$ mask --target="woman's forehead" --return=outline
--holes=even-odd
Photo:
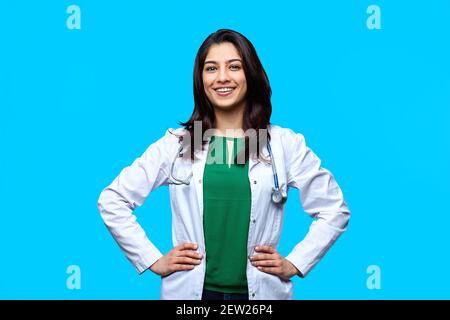
[[[205,60],[207,61],[210,60],[217,61],[217,62],[230,60],[231,59],[240,59],[241,57],[238,50],[237,49],[232,43],[228,42],[223,42],[225,43],[216,44],[212,45],[209,49]]]

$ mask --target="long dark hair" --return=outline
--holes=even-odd
[[[258,136],[257,153],[259,155],[266,142],[259,142],[260,129],[267,129],[269,124],[272,111],[271,98],[271,87],[266,73],[262,65],[254,47],[250,41],[244,36],[238,32],[227,29],[219,29],[207,37],[198,50],[195,61],[193,78],[194,82],[193,90],[195,106],[192,114],[190,118],[187,122],[179,122],[189,133],[191,138],[190,153],[191,159],[194,159],[194,153],[197,148],[203,148],[207,141],[202,141],[201,145],[193,139],[194,135],[194,121],[201,121],[202,125],[202,138],[205,131],[209,129],[215,128],[216,122],[213,106],[207,97],[204,88],[202,74],[205,60],[209,50],[212,45],[227,42],[231,43],[235,46],[241,57],[247,84],[246,102],[243,120],[243,130],[254,129]],[[247,162],[249,155],[249,137],[245,135],[245,159]],[[271,139],[268,135],[266,139]]]

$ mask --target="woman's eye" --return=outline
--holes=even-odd
[[[239,70],[241,67],[238,65],[232,65],[229,67],[233,70]]]
[[[215,70],[215,67],[209,66],[211,67],[206,67],[205,71],[206,70],[207,71],[211,71]]]

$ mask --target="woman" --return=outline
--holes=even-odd
[[[195,106],[191,118],[176,130],[170,129],[117,177],[100,195],[98,206],[105,224],[127,257],[141,274],[148,269],[162,277],[161,299],[213,299],[217,300],[250,299],[293,299],[292,276],[306,276],[346,228],[350,214],[340,189],[331,173],[322,167],[320,160],[306,145],[302,135],[286,128],[270,124],[271,108],[271,90],[267,76],[252,44],[241,33],[222,28],[209,36],[200,47],[196,57],[194,69],[194,92]],[[164,255],[149,240],[133,214],[135,208],[142,205],[150,192],[162,185],[169,185],[172,211],[172,225],[174,248]],[[315,219],[304,239],[285,258],[277,252],[283,222],[284,204],[289,186],[300,189],[300,199],[305,212]]]

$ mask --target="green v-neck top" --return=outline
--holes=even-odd
[[[243,164],[238,162],[236,155],[244,146],[244,138],[230,138],[219,136],[211,136],[207,160],[205,165],[203,181],[203,197],[204,203],[203,222],[206,256],[206,271],[204,289],[227,293],[248,293],[246,273],[248,233],[251,207],[251,190],[248,175],[248,161]],[[227,140],[233,140],[233,149],[228,151]],[[231,151],[232,162],[229,166],[228,160]]]

